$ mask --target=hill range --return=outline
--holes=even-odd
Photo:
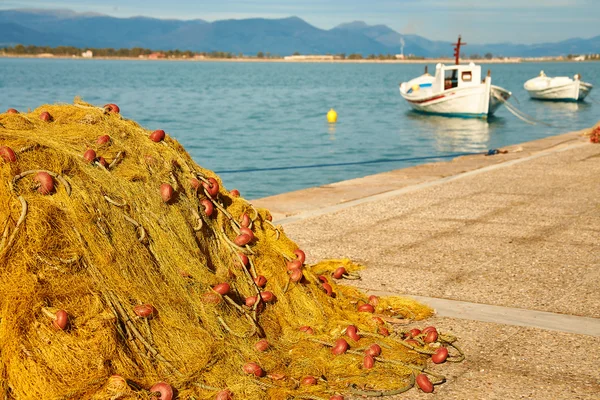
[[[203,52],[220,51],[253,55],[260,51],[278,55],[303,54],[399,54],[404,40],[404,54],[426,57],[452,57],[451,41],[432,41],[418,35],[402,34],[384,25],[369,25],[360,21],[342,24],[330,30],[320,29],[297,17],[278,19],[265,19],[259,18],[208,22],[203,20],[171,20],[142,17],[120,18],[94,13],[78,13],[68,10],[49,10],[21,9],[17,10],[0,10],[0,47],[13,46],[17,44],[43,46],[72,46],[82,48],[128,48],[139,47],[157,50],[171,50],[176,49]],[[491,53],[495,56],[516,57],[534,57],[600,53],[600,35],[589,39],[575,38],[559,42],[528,45],[504,43],[469,45],[464,51],[466,55]]]

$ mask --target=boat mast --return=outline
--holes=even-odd
[[[452,44],[456,47],[454,47],[455,65],[459,65],[460,49],[461,46],[467,45],[467,43],[465,43],[461,42],[461,34],[460,36],[459,34],[457,43]]]

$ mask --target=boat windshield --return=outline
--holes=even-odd
[[[445,70],[444,81],[444,88],[445,90],[457,87],[458,85],[458,71],[455,69]]]

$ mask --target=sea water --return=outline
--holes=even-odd
[[[528,125],[512,115],[503,106],[491,120],[450,118],[421,115],[413,112],[399,94],[398,85],[423,73],[424,64],[227,62],[183,62],[116,60],[24,59],[0,58],[0,111],[12,107],[21,110],[33,109],[44,103],[72,102],[75,95],[100,106],[110,102],[118,104],[124,117],[133,119],[149,130],[162,129],[181,142],[199,165],[219,172],[227,189],[238,188],[244,197],[252,199],[363,176],[438,160],[457,153],[479,152],[593,126],[600,118],[600,87],[592,90],[590,98],[582,103],[556,103],[530,100],[523,87],[524,82],[544,71],[549,76],[572,76],[580,72],[584,81],[600,86],[600,63],[530,63],[482,65],[482,74],[491,69],[493,83],[513,92],[512,103],[522,111],[547,124]],[[231,170],[246,170],[370,161],[392,158],[401,161],[296,169],[227,173]],[[326,115],[331,107],[338,112],[338,122],[333,125],[327,124]]]

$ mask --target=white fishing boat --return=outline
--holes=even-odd
[[[584,100],[594,86],[581,80],[580,74],[576,74],[573,79],[568,77],[548,77],[542,70],[539,76],[525,82],[524,87],[528,92],[531,98],[542,100],[567,101],[571,101],[575,102]]]
[[[413,109],[424,113],[449,116],[486,118],[494,113],[511,96],[511,92],[500,87],[493,85],[490,70],[482,80],[481,66],[471,63],[467,65],[459,65],[460,46],[464,44],[459,36],[458,41],[455,45],[455,65],[437,64],[434,77],[430,75],[426,69],[425,74],[409,81],[400,84],[400,93]]]

